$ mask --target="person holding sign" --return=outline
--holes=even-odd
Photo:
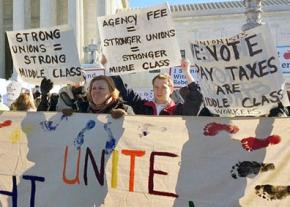
[[[113,118],[119,118],[125,115],[134,115],[133,109],[122,101],[119,96],[119,92],[116,87],[112,78],[108,76],[101,75],[96,77],[92,79],[88,88],[87,96],[89,103],[88,112],[95,113],[109,113],[111,114]]]
[[[197,115],[198,112],[202,103],[202,95],[200,92],[199,86],[196,84],[193,78],[190,73],[190,62],[186,59],[181,59],[181,67],[187,79],[189,92],[185,98],[185,102],[176,104],[174,102],[170,97],[173,91],[174,87],[173,82],[171,78],[168,74],[160,74],[153,78],[152,82],[154,94],[154,101],[151,101],[143,99],[136,93],[133,90],[125,88],[124,84],[121,78],[115,77],[114,76],[114,80],[123,98],[134,110],[135,114],[152,115]]]

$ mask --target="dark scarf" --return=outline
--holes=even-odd
[[[110,95],[110,97],[103,102],[103,103],[98,105],[98,106],[93,103],[94,102],[89,102],[89,110],[94,113],[107,113],[111,112],[111,109],[116,105],[118,101],[117,100],[113,100],[108,103],[107,102],[111,97]]]

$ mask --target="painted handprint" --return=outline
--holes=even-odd
[[[213,136],[217,135],[220,131],[225,131],[229,133],[234,134],[238,132],[239,130],[239,128],[237,126],[233,125],[225,124],[221,124],[213,122],[208,124],[204,127],[204,135],[207,136]]]
[[[116,139],[115,139],[111,130],[110,125],[113,123],[109,121],[109,123],[108,121],[105,125],[104,123],[104,128],[108,136],[108,141],[106,143],[105,148],[105,152],[106,154],[110,154],[114,149],[116,145]]]
[[[61,116],[59,121],[58,122],[52,121],[44,121],[40,122],[40,124],[43,130],[46,131],[55,131],[60,124],[63,120],[68,120],[68,116],[67,116],[63,114],[61,115],[63,116]]]
[[[80,149],[84,142],[84,133],[89,130],[90,130],[95,127],[95,123],[96,125],[95,121],[91,120],[89,120],[86,125],[78,134],[74,141],[74,145],[75,145],[77,149]]]

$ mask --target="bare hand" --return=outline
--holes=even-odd
[[[187,59],[183,58],[182,60],[181,58],[181,66],[182,70],[187,71],[188,70],[189,72],[190,68],[190,61]]]
[[[100,63],[103,65],[105,65],[107,62],[107,60],[104,54],[102,54],[100,59]]]
[[[195,82],[195,81],[190,72],[190,61],[187,59],[183,58],[182,60],[181,58],[181,68],[183,72],[186,77],[187,83],[189,84],[193,82]]]

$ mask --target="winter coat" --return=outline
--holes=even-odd
[[[199,86],[193,82],[187,86],[189,91],[185,98],[184,103],[180,103],[176,104],[172,101],[158,114],[161,115],[197,115],[201,105],[202,101],[202,95]],[[121,97],[122,96],[123,100],[131,106],[136,114],[151,115],[157,115],[156,105],[153,101],[149,101],[141,98],[138,94],[131,89],[127,89],[124,84],[120,76],[112,76],[113,79],[117,88],[120,92]]]
[[[66,108],[70,108],[74,110],[76,112],[86,112],[88,108],[88,102],[86,96],[85,88],[83,87],[79,87],[78,91],[74,92],[72,86],[68,85],[60,89],[59,94],[59,96],[56,108],[57,111],[60,111]]]

